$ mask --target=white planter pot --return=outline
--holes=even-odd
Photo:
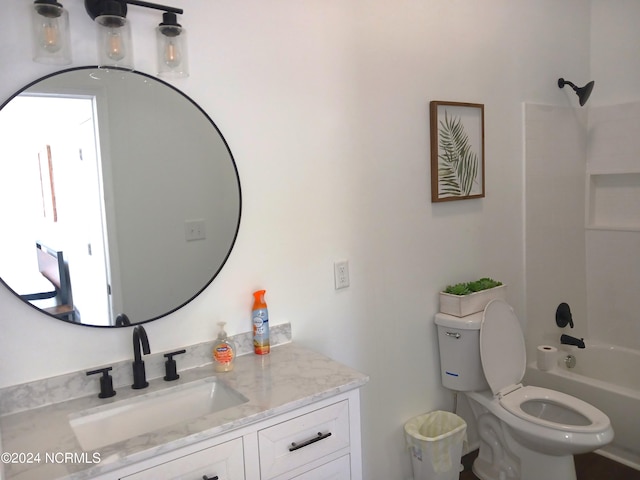
[[[440,292],[440,312],[458,317],[462,317],[483,311],[486,306],[491,300],[498,299],[506,300],[506,284],[496,287],[467,295],[456,295]]]

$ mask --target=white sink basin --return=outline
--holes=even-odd
[[[93,450],[167,427],[226,409],[247,402],[247,398],[214,378],[208,378],[129,399],[90,409],[69,415],[69,422],[82,448],[86,451]]]

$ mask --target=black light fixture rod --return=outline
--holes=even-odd
[[[138,0],[125,0],[125,3],[138,6],[169,12],[179,14],[184,14],[182,9],[166,6],[161,5],[149,2]]]

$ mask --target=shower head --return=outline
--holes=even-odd
[[[562,78],[558,79],[558,84],[559,88],[563,88],[565,85],[569,85],[575,91],[579,98],[579,102],[580,106],[584,106],[592,92],[595,82],[591,81],[583,87],[578,87],[573,83]]]

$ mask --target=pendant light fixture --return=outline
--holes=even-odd
[[[141,0],[84,0],[86,12],[96,22],[98,50],[98,67],[103,68],[116,68],[130,70],[134,70],[132,38],[130,24],[127,18],[127,4],[163,11],[163,19],[156,29],[158,60],[158,75],[175,78],[188,76],[186,30],[177,22],[177,15],[183,13],[182,9],[157,4]],[[57,0],[33,0],[32,9],[33,60],[40,63],[59,64],[71,64],[71,56],[68,13]]]
[[[98,67],[103,68],[115,67],[130,70],[134,70],[133,49],[130,24],[126,17],[127,11],[127,6],[125,2],[117,0],[85,0],[85,7],[89,15],[96,23],[98,55]]]
[[[158,57],[158,75],[161,77],[176,78],[187,77],[189,74],[188,67],[186,30],[178,23],[176,14],[172,12],[165,12],[163,15],[163,21],[156,29]]]
[[[31,8],[32,28],[33,60],[39,63],[65,65],[71,63],[70,39],[68,13],[61,4],[54,0],[35,0]]]

